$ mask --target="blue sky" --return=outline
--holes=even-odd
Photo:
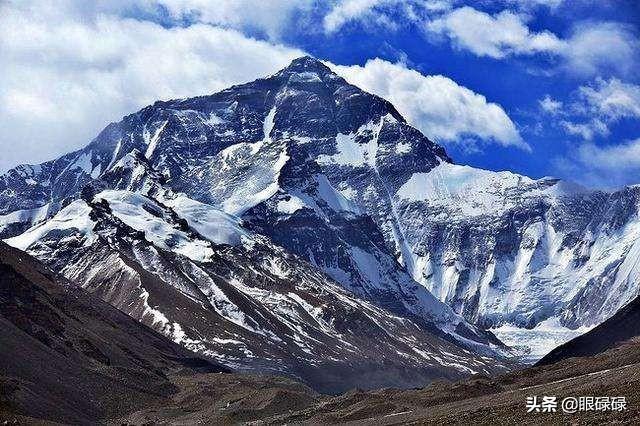
[[[494,170],[510,170],[534,177],[558,176],[591,186],[609,188],[640,182],[640,1],[494,0],[467,2],[452,0],[337,0],[333,1],[175,0],[117,0],[93,3],[77,1],[12,1],[0,4],[0,60],[7,70],[0,78],[0,144],[6,155],[0,161],[0,171],[22,162],[42,161],[86,144],[105,124],[158,99],[200,95],[276,71],[297,55],[310,54],[326,61],[348,80],[391,100],[413,125],[444,146],[456,162]]]

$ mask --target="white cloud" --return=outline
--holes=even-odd
[[[393,28],[407,21],[416,23],[429,18],[438,16],[460,4],[462,0],[333,0],[330,8],[323,21],[324,30],[328,33],[336,32],[349,22],[357,22],[365,26],[382,25]],[[552,11],[556,10],[565,0],[486,0],[477,3],[483,6],[489,6],[493,7],[497,5],[524,12],[529,13],[541,7],[545,7]]]
[[[605,117],[610,121],[619,119],[625,117],[635,117],[640,118],[640,86],[623,82],[615,78],[607,80],[601,79],[597,79],[593,86],[583,86],[579,88],[580,97],[584,100],[589,111]]]
[[[558,158],[554,162],[557,171],[562,175],[579,181],[583,184],[592,187],[608,189],[631,184],[637,184],[637,178],[640,174],[640,138],[616,145],[600,146],[590,143],[583,144],[566,157]]]
[[[23,4],[4,6],[0,18],[0,132],[0,170],[23,161],[42,161],[84,145],[109,122],[156,100],[201,95],[272,73],[303,53],[298,50],[249,38],[236,31],[200,24],[168,29],[154,23],[123,18],[108,14],[89,15],[71,3],[60,2],[49,6],[45,2],[36,6]]]
[[[547,94],[543,99],[539,101],[540,108],[547,113],[554,115],[559,114],[564,104],[561,101],[553,99]]]
[[[606,22],[604,23],[588,23],[580,25],[576,28],[570,38],[565,41],[565,46],[560,53],[565,60],[563,68],[570,73],[585,76],[591,76],[599,74],[603,70],[610,70],[622,75],[630,74],[638,62],[639,43],[637,37],[629,27],[618,23]]]
[[[379,59],[367,61],[364,67],[358,66],[335,66],[336,71],[353,84],[390,101],[408,121],[428,136],[440,142],[455,142],[469,136],[480,138],[486,142],[491,141],[506,146],[514,146],[527,150],[531,149],[521,138],[516,127],[502,107],[494,103],[488,102],[485,97],[459,85],[455,81],[440,75],[423,75],[400,64],[395,64]]]
[[[532,32],[526,24],[532,12],[541,7],[556,11],[564,0],[510,0],[494,1],[510,8],[494,15],[466,6],[454,9],[457,0],[335,0],[331,2],[319,2],[312,0],[198,0],[115,0],[110,2],[99,1],[94,6],[86,6],[87,10],[113,10],[136,7],[145,9],[150,13],[157,13],[159,6],[165,7],[173,19],[192,21],[241,30],[258,30],[272,40],[279,40],[282,33],[293,25],[308,24],[313,16],[322,16],[322,29],[327,33],[334,33],[350,22],[358,22],[365,27],[384,27],[391,31],[404,24],[424,22],[429,33],[447,36],[459,48],[468,50],[479,56],[502,58],[513,55],[532,55],[542,53],[561,58],[561,68],[571,73],[592,77],[604,68],[610,68],[623,75],[631,72],[638,59],[639,44],[633,29],[620,23],[587,21],[576,26],[568,38],[561,38],[549,31]]]
[[[395,29],[399,23],[408,21],[414,22],[431,13],[438,13],[450,9],[454,0],[340,0],[335,2],[323,19],[323,27],[326,33],[335,33],[349,22],[358,22],[366,26],[375,25]]]
[[[577,123],[565,120],[560,122],[561,126],[565,129],[567,133],[580,136],[585,140],[590,141],[596,136],[607,136],[610,132],[606,123],[601,120],[593,117],[590,121],[582,123]]]
[[[513,56],[545,55],[551,59],[555,71],[560,70],[583,77],[590,77],[609,71],[622,75],[629,75],[635,70],[639,60],[640,44],[638,40],[637,30],[628,25],[616,22],[583,21],[578,23],[564,38],[548,30],[532,31],[527,24],[535,11],[541,7],[554,11],[563,9],[571,12],[564,0],[499,0],[477,3],[481,7],[493,3],[504,6],[506,10],[493,14],[467,6],[454,8],[455,0],[406,1],[396,0],[341,0],[335,2],[332,8],[324,17],[323,24],[325,32],[334,33],[347,23],[356,21],[365,26],[384,26],[388,29],[393,29],[403,24],[422,24],[429,36],[438,36],[448,38],[454,46],[480,56],[502,59]]]
[[[531,32],[526,25],[521,16],[506,10],[501,12],[494,16],[467,6],[465,6],[426,23],[427,30],[433,33],[445,35],[451,39],[459,48],[466,49],[479,56],[488,56],[494,58],[502,58],[514,54],[532,54],[540,52],[557,52],[562,49],[563,45],[562,41],[552,33],[547,31],[536,33]]]
[[[571,108],[573,116],[572,120],[565,120],[560,123],[568,133],[581,136],[584,140],[592,140],[596,135],[605,136],[610,133],[609,129],[610,125],[624,118],[640,119],[640,86],[623,82],[615,78],[607,80],[599,78],[591,85],[578,88],[576,101],[572,103]]]
[[[610,22],[587,22],[576,26],[569,38],[561,38],[549,31],[532,32],[527,25],[527,17],[507,10],[494,15],[480,11],[468,6],[464,6],[453,10],[435,19],[426,21],[425,26],[428,33],[445,36],[457,47],[471,52],[476,55],[500,59],[516,55],[545,54],[560,60],[560,68],[570,73],[585,76],[593,76],[604,70],[611,70],[623,75],[630,73],[638,61],[639,44],[635,33],[626,25]]]
[[[314,0],[177,0],[146,0],[152,3],[157,3],[165,6],[172,16],[179,19],[186,18],[196,19],[198,22],[211,24],[240,30],[247,29],[256,29],[263,32],[271,39],[278,39],[283,31],[297,12],[306,13],[311,11],[314,6]]]
[[[334,32],[341,28],[347,22],[357,19],[361,19],[363,15],[369,14],[374,7],[387,0],[345,0],[333,6],[335,7],[324,17],[323,24],[325,31],[330,32]]]
[[[530,10],[541,7],[546,7],[552,10],[557,8],[564,3],[564,0],[503,0],[503,2],[520,9],[525,11]]]

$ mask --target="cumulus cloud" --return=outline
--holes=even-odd
[[[479,56],[486,56],[494,58],[502,58],[514,54],[532,54],[540,52],[557,52],[562,49],[563,43],[557,36],[550,32],[546,31],[535,33],[529,30],[522,17],[508,10],[503,11],[494,16],[465,5],[425,24],[429,32],[444,35],[451,39],[457,47],[468,50]]]
[[[569,156],[556,159],[554,164],[558,173],[578,180],[587,186],[606,189],[610,189],[631,184],[637,184],[637,178],[640,174],[640,138],[616,145],[598,146],[592,143],[583,144],[569,154]]]
[[[608,125],[603,121],[597,118],[593,118],[587,122],[579,123],[563,120],[560,123],[567,133],[579,136],[584,140],[591,141],[596,136],[606,136],[610,133]]]
[[[60,2],[49,6],[45,3],[36,6],[18,3],[12,6],[5,5],[0,16],[0,62],[3,68],[0,74],[0,142],[3,154],[0,160],[0,169],[25,161],[42,161],[84,145],[107,123],[156,100],[201,95],[272,73],[303,53],[299,50],[249,38],[233,30],[198,24],[187,27],[166,28],[151,22],[123,18],[109,14],[90,15],[69,3]]]
[[[531,149],[522,139],[515,125],[501,106],[487,101],[485,97],[472,91],[441,75],[430,75],[426,76],[399,63],[394,64],[380,59],[368,60],[364,67],[358,66],[334,66],[337,72],[351,83],[391,101],[408,121],[428,136],[444,143],[458,141],[470,136],[497,143],[506,146],[514,146],[527,150]]]
[[[490,9],[501,6],[506,8],[498,13],[491,13],[468,6],[455,7],[461,2],[450,0],[410,1],[392,0],[341,0],[335,2],[323,19],[324,32],[334,33],[350,22],[358,22],[364,26],[383,26],[392,29],[406,23],[422,25],[430,37],[441,37],[451,42],[458,49],[468,51],[478,56],[502,59],[513,56],[547,55],[557,70],[580,76],[592,77],[605,71],[625,75],[632,73],[639,61],[640,45],[638,41],[637,30],[628,25],[617,22],[584,21],[576,24],[564,38],[548,30],[532,31],[529,27],[528,22],[536,10],[542,7],[552,11],[561,10],[564,0],[499,0],[475,3],[481,6],[492,4]]]
[[[607,80],[598,77],[592,85],[582,86],[577,90],[576,100],[571,105],[571,119],[564,120],[560,123],[568,133],[581,136],[584,140],[591,140],[596,136],[605,136],[610,133],[609,126],[624,118],[640,119],[640,86],[623,82],[615,78]]]
[[[291,22],[296,13],[307,13],[313,11],[315,4],[313,0],[218,0],[214,1],[206,0],[146,0],[151,6],[155,4],[163,6],[167,9],[172,17],[178,19],[191,19],[199,22],[241,30],[248,29],[261,31],[271,39],[279,39],[282,33]]]
[[[504,0],[504,2],[519,8],[526,10],[534,9],[540,7],[546,7],[553,10],[557,8],[564,3],[564,0]]]
[[[477,55],[500,59],[516,55],[524,55],[545,54],[560,61],[559,68],[576,75],[592,76],[604,70],[611,70],[623,75],[628,74],[637,62],[639,47],[634,31],[627,25],[610,22],[586,22],[576,26],[569,37],[561,38],[549,31],[532,32],[527,25],[527,16],[505,10],[494,15],[465,6],[453,10],[434,19],[426,21],[425,26],[428,33],[443,36],[451,40],[454,46]]]
[[[544,98],[538,101],[541,109],[545,112],[554,115],[559,114],[564,104],[561,101],[553,99],[548,94]]]
[[[459,0],[333,0],[332,5],[324,17],[323,24],[324,30],[328,33],[336,32],[349,22],[357,22],[364,26],[377,25],[385,25],[391,28],[397,27],[399,23],[408,21],[414,23],[420,22],[425,19],[439,16],[463,2]],[[527,13],[529,13],[543,6],[554,12],[565,0],[485,0],[477,4],[490,7],[501,6]]]
[[[323,19],[323,29],[328,33],[336,32],[349,22],[358,22],[368,27],[372,24],[385,26],[392,29],[397,27],[398,16],[402,16],[401,21],[416,22],[424,15],[434,12],[441,12],[451,8],[453,1],[449,0],[340,0],[334,3]]]
[[[323,25],[326,32],[334,32],[341,28],[346,23],[352,20],[360,19],[371,12],[373,8],[381,4],[387,0],[345,0],[335,5],[325,17],[324,16]]]
[[[584,76],[593,76],[605,71],[613,71],[621,75],[629,75],[638,63],[639,45],[637,36],[631,28],[620,23],[606,22],[594,23],[590,22],[581,24],[575,28],[570,38],[564,41],[564,46],[559,53],[565,60],[563,67],[568,72]]]
[[[588,111],[595,113],[606,118],[611,121],[626,117],[635,117],[640,118],[640,86],[620,81],[619,79],[613,78],[606,80],[600,78],[596,80],[595,84],[591,86],[580,86],[579,93]]]

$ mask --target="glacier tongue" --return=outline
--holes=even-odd
[[[571,329],[561,325],[558,318],[555,317],[544,320],[531,329],[519,327],[513,325],[505,324],[499,327],[490,329],[494,334],[506,344],[517,349],[523,362],[528,363],[534,363],[555,348],[580,335],[589,331],[592,327],[586,326],[582,326],[576,329]]]

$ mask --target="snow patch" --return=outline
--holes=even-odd
[[[323,82],[319,75],[315,72],[300,72],[298,73],[293,73],[289,78],[289,82],[310,83],[319,82]]]
[[[212,127],[217,126],[221,124],[223,124],[227,122],[228,121],[218,116],[214,113],[212,111],[209,116],[205,121],[205,123]]]
[[[99,164],[92,170],[91,175],[91,176],[93,179],[97,179],[99,176],[101,172],[102,165],[100,164]]]
[[[122,138],[119,138],[117,142],[114,150],[109,164],[106,169],[107,170],[111,168],[111,167],[116,161],[121,149],[122,143]]]
[[[263,124],[264,141],[266,141],[271,140],[271,139],[270,135],[274,127],[275,123],[274,121],[276,112],[276,108],[274,105],[267,115]]]
[[[0,231],[2,231],[13,224],[25,223],[36,224],[46,219],[48,215],[50,204],[48,204],[34,209],[19,210],[0,216]]]
[[[62,230],[78,232],[84,240],[84,246],[90,246],[97,238],[93,232],[93,228],[96,224],[90,218],[91,207],[81,200],[76,200],[60,211],[52,218],[46,222],[32,228],[18,236],[5,240],[10,245],[22,250],[26,250],[35,243],[45,238],[48,233]],[[41,211],[37,211],[36,215],[44,213]]]
[[[336,135],[336,153],[332,155],[321,155],[317,157],[318,164],[323,165],[335,164],[343,166],[360,167],[366,166],[375,167],[376,157],[378,149],[378,136],[386,117],[382,117],[379,122],[372,121],[359,128],[355,133],[345,134],[340,133]],[[367,143],[359,143],[356,139],[364,134],[371,135]]]
[[[241,220],[237,217],[228,214],[212,206],[190,199],[184,195],[180,195],[173,199],[165,199],[164,203],[170,207],[194,229],[202,236],[217,244],[237,245],[241,243],[242,236],[250,239],[251,237],[241,226]]]
[[[102,192],[95,196],[95,200],[103,199],[108,202],[114,216],[121,220],[127,225],[137,230],[143,231],[147,239],[160,247],[180,254],[197,261],[208,261],[214,253],[207,241],[195,239],[183,231],[177,229],[163,217],[163,208],[153,201],[139,194],[123,191],[115,191],[109,190]],[[157,212],[154,214],[149,212]]]
[[[337,212],[341,212],[344,211],[356,214],[360,214],[360,210],[356,204],[356,203],[350,200],[332,186],[325,175],[315,175],[314,179],[318,185],[317,190],[319,195],[331,208]]]
[[[305,203],[299,198],[294,196],[289,196],[289,198],[285,200],[279,200],[276,207],[277,211],[281,213],[288,214],[292,214],[297,211],[305,207]]]
[[[82,169],[86,174],[91,174],[93,167],[91,160],[92,158],[92,152],[84,152],[77,157],[71,165],[66,168],[63,172],[67,170]]]
[[[151,137],[145,126],[145,130],[143,135],[147,148],[145,154],[146,159],[150,159],[154,152],[156,148],[161,134],[168,122],[169,121],[164,121],[156,130]]]
[[[486,214],[493,211],[510,207],[514,197],[509,197],[509,193],[521,187],[525,184],[532,184],[534,181],[527,177],[508,172],[494,172],[443,162],[427,173],[415,173],[397,190],[396,197],[410,202],[425,201],[432,205],[439,205],[460,209],[463,214],[471,216]]]
[[[396,154],[400,154],[399,155],[411,152],[412,147],[410,143],[406,142],[403,142],[396,144],[395,150]]]

